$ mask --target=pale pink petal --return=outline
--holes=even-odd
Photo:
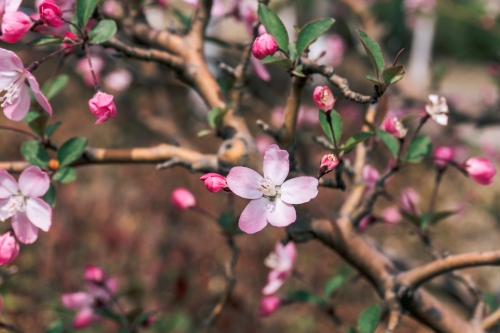
[[[295,208],[291,205],[285,202],[280,199],[275,199],[275,201],[270,203],[270,204],[267,208],[266,215],[267,221],[272,225],[278,227],[284,227],[289,225],[294,222],[295,222],[296,218],[296,213]]]
[[[105,285],[110,294],[113,295],[117,292],[118,288],[118,279],[115,277],[110,277],[105,283]]]
[[[22,73],[24,68],[22,63],[18,56],[14,52],[4,49],[0,48],[0,90],[4,90],[6,88],[12,83],[17,80]]]
[[[22,0],[5,0],[5,12],[13,12],[17,11],[21,4]]]
[[[30,166],[24,170],[21,174],[19,178],[19,187],[23,195],[31,197],[40,197],[44,195],[48,191],[50,184],[50,180],[48,175],[37,166]]]
[[[264,81],[269,81],[271,78],[271,76],[265,65],[255,57],[250,57],[251,62],[255,72],[258,77]]]
[[[289,153],[285,150],[281,150],[278,145],[274,144],[266,149],[264,156],[264,160],[263,169],[265,178],[269,178],[273,181],[275,185],[281,185],[285,180],[289,172]]]
[[[61,301],[63,305],[67,308],[72,309],[79,309],[83,308],[88,307],[93,304],[93,297],[87,293],[83,292],[74,292],[76,293],[71,293],[65,294],[61,297]]]
[[[239,222],[239,226],[241,230],[249,234],[255,233],[263,229],[267,225],[266,216],[266,211],[269,200],[265,198],[259,198],[261,199],[252,200],[246,207],[243,211],[240,216]]]
[[[27,199],[26,212],[27,216],[33,225],[34,225],[42,230],[47,232],[50,229],[52,217],[52,209],[48,203],[39,198],[31,197]]]
[[[20,190],[16,181],[6,170],[2,169],[0,169],[0,198],[3,199],[9,198],[14,194],[15,194]]]
[[[287,275],[282,272],[281,272],[273,270],[269,272],[268,277],[268,281],[267,285],[263,288],[262,293],[265,295],[269,295],[275,293],[283,284],[286,279]]]
[[[75,329],[79,329],[87,327],[89,325],[98,318],[98,316],[94,314],[93,308],[89,307],[84,307],[86,308],[81,309],[76,315],[73,322],[73,326]]]
[[[0,199],[0,221],[4,221],[11,217],[11,216],[8,209],[1,209],[10,203],[10,198],[5,198],[7,199]]]
[[[46,97],[44,96],[40,90],[39,84],[38,83],[36,79],[31,73],[26,70],[25,69],[25,74],[28,80],[30,86],[33,92],[34,97],[42,108],[49,113],[50,116],[52,116],[52,108]]]
[[[318,179],[313,177],[303,176],[287,180],[281,187],[281,199],[285,202],[291,204],[301,204],[309,201],[317,196],[318,192]]]
[[[30,222],[25,212],[18,211],[12,216],[11,223],[13,229],[16,235],[20,242],[26,244],[30,244],[35,242],[38,236],[38,228]]]
[[[297,253],[295,245],[293,242],[289,242],[286,246],[282,245],[281,242],[277,242],[275,249],[275,253],[278,255],[280,262],[280,270],[285,271],[290,271],[293,269],[293,265],[295,261]]]
[[[248,199],[257,199],[262,197],[262,193],[259,189],[263,177],[255,171],[249,168],[245,167],[238,167],[240,166],[231,168],[231,169],[226,179],[228,187],[232,192],[241,197]]]
[[[26,84],[22,83],[20,86],[19,96],[14,100],[12,104],[6,103],[3,110],[6,117],[11,120],[16,121],[20,121],[25,117],[28,112],[31,103],[30,98],[29,90]]]

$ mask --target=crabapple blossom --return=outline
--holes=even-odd
[[[404,125],[399,121],[397,117],[388,117],[384,122],[382,126],[382,129],[392,135],[400,139],[404,138],[406,135],[408,131],[408,129],[404,127]]]
[[[382,217],[385,222],[394,224],[399,223],[402,219],[402,217],[398,208],[394,207],[389,207],[384,209],[382,213]]]
[[[88,104],[91,112],[93,114],[98,118],[95,124],[100,124],[106,121],[110,118],[115,118],[117,113],[115,104],[113,100],[114,99],[113,95],[108,94],[101,91],[98,91],[93,98],[89,100]]]
[[[246,167],[232,167],[227,178],[227,183],[230,190],[240,197],[252,200],[241,213],[239,220],[239,226],[242,231],[251,234],[262,230],[268,223],[278,227],[286,227],[296,221],[296,214],[293,204],[301,204],[309,201],[318,195],[318,180],[313,177],[304,176],[291,179],[285,182],[289,169],[289,155],[286,150],[282,150],[274,144],[268,147],[264,155],[264,162],[263,166],[264,178],[255,171]]]
[[[46,24],[53,27],[59,27],[65,24],[63,20],[62,21],[63,12],[60,7],[55,4],[53,0],[43,0],[39,6],[40,19]]]
[[[231,6],[231,12],[236,20],[243,22],[250,36],[253,36],[253,25],[258,19],[257,12],[258,6],[258,2],[254,0],[233,0]],[[263,35],[262,30],[259,26],[259,35]],[[260,26],[263,27],[263,25]]]
[[[326,154],[328,155],[324,155],[321,161],[320,166],[319,177],[321,177],[327,173],[331,172],[339,163],[339,159],[333,154]]]
[[[269,81],[271,78],[271,76],[269,72],[264,64],[254,57],[251,57],[250,60],[256,74],[261,80],[265,81]]]
[[[473,180],[479,184],[484,185],[489,185],[493,183],[493,179],[496,173],[496,169],[492,162],[488,159],[483,157],[473,157],[468,159],[465,163],[465,169],[469,177]]]
[[[218,192],[226,188],[227,188],[226,178],[216,173],[208,173],[204,175],[199,179],[205,182],[205,185],[208,190],[213,193]]]
[[[213,3],[211,11],[211,15],[214,16],[221,16],[225,14],[226,14],[227,10],[222,0],[214,0]],[[183,0],[184,2],[185,3],[192,7],[196,8],[198,6],[199,0]]]
[[[313,95],[313,99],[318,108],[323,111],[328,111],[332,109],[334,105],[336,100],[328,86],[319,86],[314,89]]]
[[[279,307],[281,302],[280,298],[274,295],[267,295],[269,296],[264,296],[261,300],[259,308],[258,315],[263,317],[268,316],[274,313]]]
[[[17,55],[11,51],[0,48],[0,92],[5,92],[0,100],[5,116],[10,119],[16,121],[22,120],[28,112],[31,103],[28,85],[31,89],[35,98],[42,108],[52,115],[52,109],[48,101],[41,91],[35,77],[25,68]]]
[[[13,12],[17,11],[21,4],[22,0],[0,0],[0,18],[3,17],[4,14],[8,12]]]
[[[3,15],[1,29],[2,34],[0,38],[3,41],[7,43],[14,43],[18,41],[30,30],[32,25],[32,21],[29,16],[24,13],[19,11],[13,12],[7,12]]]
[[[296,248],[294,242],[289,242],[286,246],[278,242],[275,247],[275,250],[265,259],[265,263],[271,270],[268,275],[268,284],[263,288],[262,293],[265,295],[269,295],[275,293],[292,273],[297,254]]]
[[[171,195],[171,201],[174,206],[178,209],[182,210],[186,210],[192,207],[196,206],[196,201],[194,195],[188,190],[184,188],[175,188]]]
[[[106,87],[114,91],[119,92],[126,90],[132,82],[132,74],[126,69],[119,69],[114,71],[107,75],[104,79],[104,83]]]
[[[261,60],[276,53],[278,49],[277,43],[275,39],[272,35],[266,33],[263,35],[256,38],[252,46],[252,52],[255,58]]]
[[[373,167],[369,165],[365,165],[363,168],[362,172],[363,178],[367,186],[368,190],[370,190],[374,188],[376,183],[380,176],[380,174],[378,170]]]
[[[4,221],[9,218],[12,218],[11,223],[14,231],[19,241],[25,244],[29,244],[35,242],[38,236],[38,228],[47,231],[51,228],[52,210],[50,206],[40,198],[48,191],[50,184],[50,179],[46,173],[36,166],[30,166],[23,171],[19,177],[18,183],[9,173],[0,168],[0,221]]]
[[[448,124],[448,119],[449,111],[446,99],[445,97],[440,97],[434,94],[428,95],[428,102],[425,107],[426,111],[431,118],[439,124],[445,126]]]
[[[445,168],[448,164],[449,161],[453,160],[454,154],[454,152],[452,148],[446,146],[443,146],[436,148],[434,152],[434,162],[437,168],[441,170]]]
[[[16,259],[18,255],[20,250],[19,245],[16,240],[12,231],[8,231],[0,236],[0,265],[8,264]]]
[[[347,48],[345,43],[343,39],[340,35],[336,34],[332,34],[330,35],[323,35],[319,37],[317,41],[310,46],[309,57],[311,59],[317,59],[316,62],[321,65],[334,66],[338,66],[343,60],[343,56]]]
[[[376,219],[371,215],[365,215],[360,221],[358,225],[358,231],[361,233],[365,232],[370,226],[371,225],[376,222]]]
[[[94,87],[94,81],[90,67],[88,59],[84,57],[78,61],[77,65],[76,70],[83,78],[85,84],[90,87]],[[97,56],[91,56],[90,61],[92,64],[92,68],[96,77],[97,81],[100,82],[101,71],[104,67],[104,63],[103,59]]]
[[[420,213],[419,205],[420,201],[420,195],[412,188],[408,188],[404,190],[403,190],[400,197],[400,203],[403,208],[409,212],[415,215],[419,215]]]
[[[275,143],[275,140],[270,136],[266,134],[261,134],[255,137],[255,143],[259,152],[262,154],[260,155],[264,155],[267,148],[271,145]]]

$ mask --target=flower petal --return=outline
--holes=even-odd
[[[258,190],[261,184],[262,176],[255,171],[249,168],[245,167],[232,167],[226,179],[228,187],[232,192],[241,197],[248,199],[257,199],[262,197],[262,192]]]
[[[285,150],[281,150],[275,143],[266,149],[264,156],[264,160],[263,169],[265,178],[269,178],[273,181],[275,185],[281,185],[285,180],[289,172],[289,153]]]
[[[21,4],[22,0],[5,0],[5,12],[13,12],[17,11]]]
[[[89,307],[84,307],[86,308],[81,309],[76,315],[73,322],[73,326],[75,329],[79,329],[87,327],[89,325],[98,318],[98,316],[94,314],[93,308]]]
[[[261,80],[266,81],[266,82],[271,80],[271,76],[264,64],[261,63],[258,59],[254,57],[250,57],[251,62],[253,67],[256,74]]]
[[[16,181],[8,172],[3,169],[0,169],[0,198],[3,199],[9,198],[14,194],[15,194],[20,190]]]
[[[240,216],[239,222],[239,226],[241,230],[249,234],[255,233],[263,229],[267,224],[266,217],[267,207],[269,203],[269,200],[265,198],[259,198],[261,199],[252,200],[246,207],[243,211]]]
[[[26,70],[25,69],[25,74],[28,80],[31,89],[32,89],[34,97],[42,108],[49,113],[50,116],[52,116],[52,108],[46,97],[44,96],[40,90],[39,84],[38,83],[36,79],[31,73]]]
[[[4,108],[3,110],[6,117],[11,120],[16,121],[20,121],[25,117],[28,112],[31,103],[30,98],[28,86],[23,83],[20,86],[19,96],[11,102],[12,104],[5,102]]]
[[[301,204],[309,201],[317,196],[318,192],[318,179],[313,177],[303,176],[287,180],[281,187],[281,199],[285,202],[289,204]]]
[[[283,284],[287,277],[285,273],[274,270],[273,270],[269,272],[268,277],[268,282],[266,286],[262,289],[262,293],[265,295],[269,295],[275,293]]]
[[[47,232],[50,229],[52,217],[52,208],[46,202],[39,198],[31,197],[27,199],[26,212],[27,216],[33,225],[34,225],[42,230]]]
[[[93,297],[89,294],[85,292],[74,292],[76,293],[71,293],[65,294],[61,297],[61,301],[64,307],[71,309],[80,309],[85,307],[89,307],[93,302]]]
[[[278,227],[284,227],[289,225],[294,222],[295,222],[296,218],[296,213],[295,209],[292,205],[285,202],[280,199],[276,199],[275,201],[270,204],[267,208],[266,215],[267,221],[272,225]]]
[[[8,209],[2,209],[10,203],[10,198],[5,198],[7,199],[0,199],[0,221],[4,222],[6,220],[11,217],[11,216]]]
[[[31,197],[40,197],[44,195],[48,190],[50,185],[50,181],[49,176],[38,167],[36,166],[30,166],[24,170],[21,174],[19,178],[19,187],[23,195]]]
[[[12,216],[11,224],[14,231],[19,241],[25,244],[30,244],[35,242],[38,236],[38,228],[30,222],[25,212],[18,212]]]
[[[20,76],[23,71],[24,67],[22,62],[18,56],[12,51],[0,48],[0,77],[3,77],[5,75],[16,78]],[[6,88],[4,87],[0,87],[1,88]]]

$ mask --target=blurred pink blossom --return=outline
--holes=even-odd
[[[472,179],[479,184],[484,185],[489,185],[493,183],[493,179],[496,173],[496,169],[492,162],[488,159],[483,157],[473,157],[468,159],[465,163],[465,169],[471,179]]]
[[[382,217],[385,222],[395,224],[401,222],[402,218],[402,217],[398,208],[394,207],[388,207],[384,209],[382,213]]]
[[[323,35],[315,42],[310,46],[309,58],[314,59],[318,59],[317,63],[321,65],[334,66],[334,67],[339,65],[342,63],[344,54],[346,50],[346,46],[344,40],[340,35],[336,34],[331,34],[329,35]],[[322,54],[323,56],[319,58]]]
[[[265,65],[255,57],[251,57],[250,60],[256,74],[259,78],[266,82],[270,80],[271,78],[270,74]]]
[[[405,137],[408,131],[408,129],[404,127],[404,125],[399,121],[397,117],[387,117],[386,119],[381,126],[383,130],[396,137],[401,139]]]
[[[7,43],[14,43],[20,40],[31,28],[32,22],[29,16],[24,13],[19,11],[13,12],[7,12],[3,15],[1,27],[1,35],[0,40],[1,40]]]
[[[214,0],[213,3],[211,11],[211,15],[214,16],[221,16],[226,14],[227,13],[227,9],[222,1],[223,0]],[[184,2],[185,3],[194,8],[198,7],[199,0],[183,0]]]
[[[263,156],[267,148],[271,145],[276,143],[274,139],[270,136],[266,134],[261,134],[256,137],[255,138],[255,142],[257,146],[257,148],[261,154]]]
[[[409,212],[415,215],[420,215],[420,210],[419,206],[420,202],[420,195],[412,188],[406,188],[406,189],[402,191],[400,198],[400,203],[403,208]]]
[[[263,317],[268,316],[272,314],[279,308],[281,301],[279,297],[272,295],[267,295],[269,296],[264,296],[261,300],[258,315]]]
[[[93,78],[87,58],[83,57],[78,61],[77,65],[76,70],[82,77],[85,84],[90,87],[94,87],[94,82]],[[100,82],[100,78],[101,72],[104,66],[104,62],[102,58],[95,56],[91,56],[90,59],[95,74],[98,82]]]
[[[178,209],[182,210],[186,210],[192,207],[196,206],[196,201],[194,195],[188,190],[184,188],[175,188],[171,195],[171,201],[174,206]]]
[[[12,231],[8,231],[4,233],[4,234],[0,236],[0,265],[8,264],[16,259],[19,253],[20,249],[19,245],[16,240]]]
[[[268,275],[268,284],[263,288],[262,293],[265,295],[269,295],[275,293],[282,285],[288,277],[290,277],[293,271],[297,253],[294,242],[290,242],[286,245],[281,244],[279,241],[275,246],[275,250],[265,259],[265,263],[271,270]]]
[[[379,179],[380,175],[379,171],[373,167],[369,165],[365,165],[363,168],[362,172],[364,181],[367,186],[368,191],[370,191],[374,189],[377,181]]]
[[[116,106],[113,100],[114,99],[113,95],[108,94],[100,91],[98,91],[88,103],[91,113],[97,117],[95,124],[100,124],[106,121],[110,118],[115,118],[117,114]]]
[[[452,161],[454,156],[453,148],[445,146],[440,146],[435,149],[434,154],[434,162],[436,166],[440,169],[444,168],[448,165],[448,161]]]
[[[361,219],[358,225],[358,230],[361,234],[362,233],[368,230],[368,229],[372,224],[376,222],[376,219],[371,215],[367,215]]]
[[[114,91],[119,92],[123,91],[129,88],[129,87],[132,82],[132,74],[127,69],[118,69],[108,74],[104,79],[104,83],[106,87]]]

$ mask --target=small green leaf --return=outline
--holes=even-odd
[[[59,169],[58,169],[54,175],[53,176],[53,180],[58,182],[65,183],[73,182],[76,178],[77,177],[75,169],[70,167],[63,167]]]
[[[48,138],[49,137],[59,128],[62,123],[63,122],[59,122],[51,124],[50,124],[46,126],[45,130],[45,134]]]
[[[23,120],[24,122],[28,124],[34,120],[42,116],[41,115],[38,111],[33,110],[29,110],[27,114]]]
[[[489,308],[489,311],[490,313],[495,311],[498,307],[498,302],[496,298],[493,294],[486,294],[484,298],[485,298],[485,302]]]
[[[186,29],[190,29],[189,28],[191,25],[191,18],[180,11],[174,8],[174,13],[179,19]]]
[[[214,108],[208,112],[207,117],[208,123],[211,128],[216,128],[218,125],[222,120],[222,118],[225,113],[226,112],[219,107],[216,107]]]
[[[405,125],[412,120],[416,118],[419,118],[419,115],[417,114],[410,114],[406,116],[401,120],[401,122],[404,126]]]
[[[371,61],[376,73],[376,78],[380,78],[380,76],[384,68],[385,63],[381,49],[377,42],[372,39],[361,30],[356,30],[361,42]]]
[[[76,14],[79,28],[85,28],[86,25],[91,16],[95,9],[97,0],[77,0],[76,5]]]
[[[307,291],[303,290],[297,290],[288,294],[288,298],[296,302],[305,303],[312,303],[324,306],[326,305],[326,303],[322,298]]]
[[[288,54],[291,60],[292,61],[293,61],[297,58],[298,54],[297,50],[297,46],[295,42],[291,41],[288,46]]]
[[[323,111],[319,111],[319,121],[322,128],[328,140],[333,144],[333,134],[330,125],[330,123],[327,116]]]
[[[76,12],[75,13],[72,17],[71,22],[74,23],[69,25],[70,31],[77,35],[79,34],[79,32],[77,28],[74,25],[78,26],[79,25],[78,20],[78,16]]]
[[[437,212],[432,215],[432,221],[429,221],[429,213],[427,212],[423,213],[421,217],[420,218],[420,227],[423,229],[427,228],[427,226],[436,224],[440,221],[445,219],[457,213],[457,211],[440,211],[442,212]]]
[[[49,101],[50,100],[55,96],[62,91],[62,90],[67,84],[69,80],[69,76],[64,74],[56,77],[53,81],[51,80],[47,80],[43,86],[42,88],[42,92],[46,97]]]
[[[232,225],[233,220],[232,213],[228,211],[225,211],[219,216],[218,221],[219,225],[221,226],[224,231],[228,232],[232,230],[233,224]]]
[[[399,149],[400,144],[398,140],[392,135],[382,130],[377,130],[377,134],[385,145],[389,150],[394,157],[397,157]]]
[[[204,130],[200,130],[197,134],[198,137],[206,136],[207,135],[215,133],[212,131],[214,130],[208,129],[202,129]]]
[[[405,210],[401,209],[400,208],[400,213],[401,213],[403,217],[412,223],[417,226],[420,226],[421,222],[421,216],[415,215]]]
[[[117,30],[117,26],[115,20],[102,20],[90,30],[90,39],[91,43],[96,44],[102,44],[110,39],[116,34]]]
[[[404,66],[393,66],[395,67],[390,67],[383,70],[382,75],[382,79],[386,86],[387,85],[394,84],[401,80],[404,76],[405,73]]]
[[[49,325],[49,326],[45,332],[46,333],[62,333],[64,328],[63,323],[61,320],[57,320]]]
[[[302,77],[306,77],[303,73],[303,65],[299,65],[292,71],[292,75],[293,74],[296,76]]]
[[[60,44],[63,42],[63,38],[59,38],[51,36],[43,36],[38,38],[37,38],[29,42],[28,41],[28,45],[37,46],[43,46],[47,45]]]
[[[270,34],[275,38],[278,45],[282,50],[286,50],[289,42],[289,38],[285,27],[283,23],[279,17],[271,10],[263,4],[259,4],[258,10],[258,14],[260,22],[264,25],[268,33]]]
[[[347,333],[357,333],[355,329],[353,327],[349,327],[347,331]]]
[[[329,297],[332,293],[344,285],[346,281],[346,278],[342,275],[337,275],[328,280],[324,287],[324,292],[325,296]]]
[[[341,137],[342,133],[342,119],[340,115],[334,110],[332,109],[330,113],[329,113],[331,125],[332,127],[335,140],[335,141],[338,145],[340,142]]]
[[[428,136],[423,135],[421,136],[417,136],[411,143],[408,149],[405,159],[409,162],[415,163],[416,162],[420,162],[422,158],[428,155],[432,150],[432,144]]]
[[[328,30],[336,21],[332,18],[327,18],[325,19],[320,19],[312,21],[306,24],[301,30],[298,36],[297,41],[297,51],[300,56],[314,41]]]
[[[69,140],[64,143],[59,149],[57,154],[57,158],[61,165],[64,166],[68,165],[80,157],[83,153],[87,145],[87,138],[77,137]]]
[[[377,85],[382,87],[383,85],[384,87],[384,83],[382,82],[381,82],[375,78],[372,74],[368,73],[365,76],[368,80]]]
[[[429,215],[427,211],[420,216],[420,228],[422,229],[426,229],[429,224]]]
[[[53,208],[55,207],[56,203],[56,191],[54,186],[51,182],[49,189],[48,190],[43,197],[44,200]]]
[[[46,150],[39,146],[38,142],[34,140],[29,140],[31,141],[24,142],[21,147],[21,152],[24,158],[32,165],[38,166],[42,168],[47,167],[50,157]]]
[[[282,59],[278,57],[270,56],[269,56],[262,60],[263,65],[264,64],[270,64],[282,66],[286,68],[290,68],[292,64],[292,61],[289,59]]]
[[[374,333],[379,323],[380,317],[380,310],[379,306],[375,304],[371,306],[365,310],[363,312],[358,319],[358,329],[360,333]]]
[[[344,149],[346,154],[348,153],[358,144],[373,136],[373,132],[361,132],[356,134],[350,138],[346,141]]]

